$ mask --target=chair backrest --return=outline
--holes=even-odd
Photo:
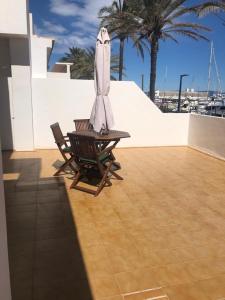
[[[88,130],[92,128],[92,125],[90,123],[90,119],[76,119],[74,120],[75,126],[75,130],[78,131]]]
[[[88,159],[92,159],[96,160],[97,158],[97,150],[95,141],[94,137],[90,137],[78,135],[75,134],[77,133],[68,133],[68,135],[70,142],[72,151],[75,156],[75,157],[79,158],[80,157]]]
[[[58,146],[63,146],[63,145],[67,146],[67,144],[63,135],[60,127],[58,122],[56,123],[55,123],[51,125],[50,126],[51,130],[52,130],[55,141]]]

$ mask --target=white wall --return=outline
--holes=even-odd
[[[70,79],[70,73],[54,72],[50,71],[52,72],[48,72],[47,75],[48,78],[52,78],[65,79]]]
[[[189,114],[163,114],[149,99],[134,82],[127,82],[111,82],[110,98],[115,120],[115,129],[127,131],[131,134],[131,138],[121,141],[120,146],[132,147],[153,146],[164,146],[187,145]],[[35,148],[53,148],[55,146],[49,126],[57,120],[60,124],[64,133],[74,130],[73,119],[80,118],[89,118],[92,107],[95,98],[94,81],[82,80],[75,80],[53,79],[50,78],[46,79],[32,79],[32,94],[34,122],[34,144]]]
[[[10,280],[9,271],[8,253],[7,238],[6,222],[5,201],[4,195],[3,178],[2,163],[1,144],[1,140],[0,142],[0,299],[5,300],[10,300],[11,298]]]
[[[32,77],[35,78],[46,78],[47,76],[47,62],[48,64],[47,58],[48,60],[47,50],[52,47],[52,39],[47,38],[43,37],[39,37],[35,35],[31,35],[31,51]]]
[[[0,35],[2,34],[9,35],[7,34],[14,35],[27,35],[28,30],[27,25],[27,0],[0,0]]]
[[[0,136],[2,140],[2,150],[8,150],[12,149],[19,150],[33,150],[33,123],[31,91],[31,70],[30,65],[29,42],[28,38],[11,38],[5,39],[0,38],[0,55],[3,55],[0,59],[0,68],[3,68],[3,71],[0,70],[0,101],[1,106],[0,113]]]
[[[190,115],[189,133],[188,142],[189,146],[204,152],[220,158],[225,159],[225,140],[224,136],[225,130],[225,119],[223,118],[193,114]]]
[[[12,111],[11,112],[13,120],[13,139],[14,149],[19,151],[28,150],[33,150],[33,124],[31,90],[31,73],[29,53],[29,39],[24,39],[14,38],[10,40],[11,71],[12,75],[11,82],[11,93],[10,98]]]

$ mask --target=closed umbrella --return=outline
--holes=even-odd
[[[106,28],[101,28],[97,38],[96,46],[95,61],[95,78],[94,78],[96,94],[96,98],[93,106],[91,115],[90,122],[93,126],[94,130],[97,132],[106,132],[112,128],[114,124],[113,116],[111,106],[108,95],[109,94],[110,86],[110,39]]]

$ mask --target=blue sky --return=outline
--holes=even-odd
[[[30,10],[33,14],[36,34],[56,38],[56,43],[52,55],[50,65],[60,59],[70,46],[85,47],[94,46],[98,28],[99,21],[97,17],[97,12],[102,6],[111,4],[112,0],[30,0]],[[157,79],[156,88],[163,90],[166,89],[178,89],[179,81],[179,75],[185,73],[191,75],[183,80],[183,88],[193,88],[196,90],[202,90],[207,89],[208,71],[210,52],[210,43],[203,41],[196,42],[186,38],[178,37],[179,45],[171,41],[161,42],[158,55],[157,74]],[[213,29],[210,33],[207,33],[207,37],[214,42],[215,52],[221,78],[222,88],[225,91],[225,26],[222,25],[222,21],[214,16],[197,19],[190,18]],[[126,80],[132,80],[141,86],[141,74],[144,74],[145,89],[148,90],[150,64],[149,59],[149,54],[146,52],[144,61],[140,58],[130,42],[127,42],[125,50]],[[212,82],[211,89],[217,89],[215,69],[212,70]],[[118,42],[113,42],[112,48],[114,53],[118,53]]]

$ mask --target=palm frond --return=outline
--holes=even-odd
[[[195,6],[195,10],[198,16],[202,17],[208,15],[210,13],[216,13],[220,11],[224,11],[225,9],[225,2],[222,0],[220,1],[209,1]]]
[[[178,43],[178,40],[171,34],[167,32],[164,32],[163,35],[162,39],[165,41],[165,40],[169,39],[175,42],[176,43]]]
[[[172,14],[177,11],[177,9],[181,10],[183,7],[182,5],[188,0],[174,0],[176,1],[170,0],[168,3],[168,4],[164,11],[162,10],[163,13],[162,14],[163,18],[167,18]]]
[[[149,47],[143,38],[139,37],[137,37],[133,39],[133,47],[135,47],[137,51],[137,54],[141,56],[142,60],[144,60],[144,57],[145,51],[143,50],[147,50],[148,53],[150,51]]]
[[[165,31],[174,29],[179,28],[189,28],[193,29],[197,31],[208,31],[208,32],[212,30],[210,28],[200,24],[196,23],[176,23],[169,26],[165,29]]]
[[[196,41],[201,40],[209,41],[209,39],[202,35],[194,31],[185,29],[178,29],[174,30],[171,30],[172,33],[182,35],[190,38]],[[167,32],[168,33],[170,33],[169,29]]]

